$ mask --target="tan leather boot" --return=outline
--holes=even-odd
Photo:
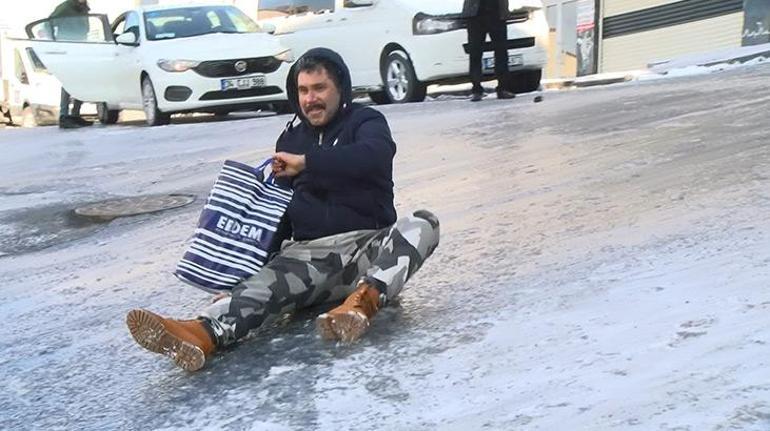
[[[195,371],[203,367],[207,358],[215,351],[215,341],[206,329],[205,324],[202,320],[181,320],[167,319],[143,309],[135,309],[128,313],[126,320],[130,333],[138,344],[150,351],[168,356],[173,359],[176,365],[188,371]]]
[[[340,340],[344,342],[352,342],[358,340],[368,328],[371,320],[378,311],[380,303],[380,291],[368,282],[362,280],[358,284],[356,290],[339,306],[319,316],[316,321],[318,331],[322,338],[329,340]]]

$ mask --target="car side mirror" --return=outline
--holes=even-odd
[[[20,83],[28,86],[29,82],[28,76],[26,72],[21,72],[20,77]]]
[[[275,25],[271,23],[261,23],[260,26],[261,30],[266,33],[270,34],[274,34],[275,33],[277,29]]]
[[[118,44],[135,46],[138,45],[136,36],[133,32],[129,31],[121,34],[117,36],[115,40]]]
[[[376,0],[345,0],[344,3],[344,7],[352,8],[361,7],[373,6]]]

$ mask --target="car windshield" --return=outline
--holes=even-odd
[[[228,6],[203,6],[201,7],[189,7],[150,11],[145,12],[144,17],[147,39],[151,41],[191,37],[214,33],[251,33],[260,31],[259,26],[246,15],[236,7]]]

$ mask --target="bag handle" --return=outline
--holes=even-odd
[[[264,169],[272,163],[273,159],[272,157],[267,159],[254,169],[256,174],[258,178],[264,178],[263,182],[268,183],[274,183],[275,175],[271,169],[271,172],[265,180],[264,177]]]

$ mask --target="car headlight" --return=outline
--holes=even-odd
[[[187,60],[175,60],[161,59],[156,64],[163,70],[169,72],[184,72],[191,69],[197,67],[200,63],[199,61]]]
[[[277,60],[282,61],[287,63],[291,63],[295,60],[294,59],[293,53],[291,49],[284,51],[274,56]]]
[[[451,31],[460,29],[464,27],[464,21],[451,17],[446,17],[429,15],[422,13],[418,13],[413,20],[413,33],[416,35],[427,35]]]

